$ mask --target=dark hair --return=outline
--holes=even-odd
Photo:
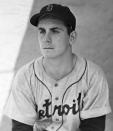
[[[65,24],[65,27],[66,25],[68,35],[70,35],[70,34],[73,30],[69,27],[71,26]]]

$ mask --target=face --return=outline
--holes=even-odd
[[[38,40],[42,54],[45,57],[53,58],[58,57],[60,57],[66,53],[70,47],[69,41],[70,37],[67,32],[67,28],[66,27],[63,23],[62,21],[54,19],[48,18],[49,19],[45,18],[47,19],[43,19],[39,22],[38,27]]]

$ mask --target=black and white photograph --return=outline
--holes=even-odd
[[[0,131],[113,131],[113,53],[113,0],[17,0],[0,0]]]

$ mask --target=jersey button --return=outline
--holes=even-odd
[[[60,98],[56,97],[55,100],[58,100]]]
[[[59,86],[58,85],[58,83],[55,83],[55,87]]]
[[[59,120],[57,117],[56,119],[57,123]]]
[[[51,129],[54,129],[54,126],[52,126]]]

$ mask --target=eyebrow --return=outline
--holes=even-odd
[[[59,27],[54,27],[50,29],[57,30],[63,30],[61,31],[65,30]]]
[[[59,27],[51,27],[50,30],[60,30],[64,31],[65,30]],[[37,28],[40,30],[44,30],[46,28],[42,27]]]

